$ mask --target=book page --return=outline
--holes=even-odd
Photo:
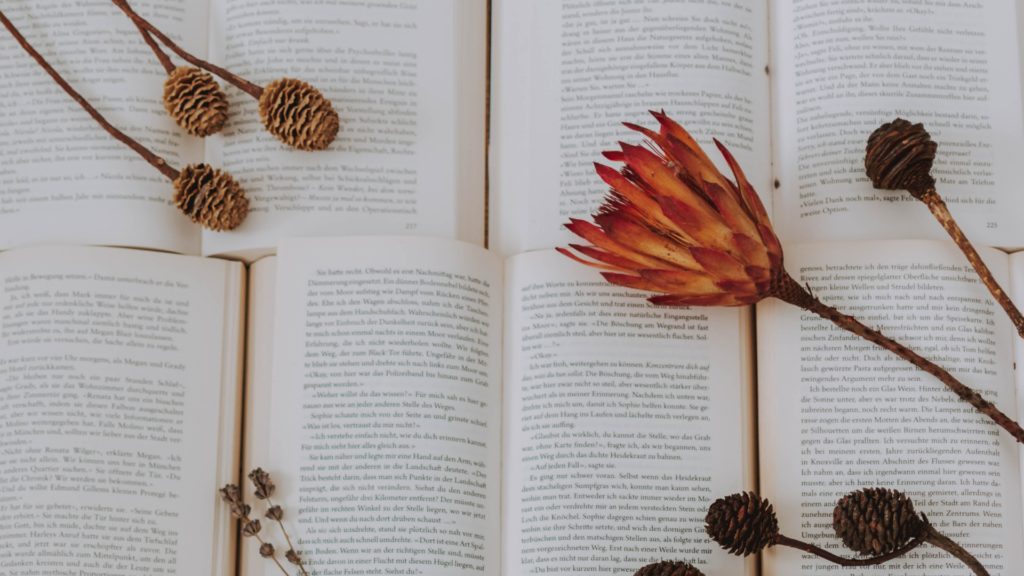
[[[773,74],[774,170],[781,187],[774,194],[776,227],[783,243],[891,238],[942,239],[948,237],[927,210],[905,192],[876,191],[867,179],[863,164],[868,136],[878,127],[899,117],[925,126],[939,147],[931,174],[937,180],[937,190],[975,243],[998,246],[1024,246],[1024,237],[1016,223],[1024,212],[1018,184],[1024,174],[1019,160],[1024,154],[1015,3],[993,1],[904,3],[880,5],[835,4],[826,0],[784,0],[773,3],[772,52]]]
[[[1024,568],[1018,451],[1015,439],[959,398],[938,380],[896,356],[811,314],[773,299],[758,305],[759,422],[762,494],[774,503],[782,533],[851,558],[832,528],[833,506],[845,495],[861,488],[884,487],[905,493],[938,530],[972,552],[994,576],[1020,574]],[[798,282],[808,284],[818,298],[921,353],[993,402],[1012,419],[1017,415],[1014,382],[1013,341],[1017,338],[1004,314],[953,242],[880,241],[786,246],[786,265]],[[871,574],[909,576],[971,573],[960,562],[934,546],[924,545],[897,561],[871,570]],[[765,575],[819,575],[832,565],[793,549],[775,547],[765,553]],[[980,251],[1002,286],[1007,284],[1007,257],[987,247]]]
[[[15,250],[0,254],[0,277],[4,278],[0,330],[0,489],[0,571],[11,574],[60,573],[98,573],[124,576],[143,573],[233,575],[236,526],[214,490],[237,479],[240,411],[244,268],[239,264],[154,253],[113,249],[64,247]]]
[[[621,126],[626,121],[650,127],[657,124],[647,111],[662,110],[689,130],[725,174],[732,176],[711,140],[716,137],[731,150],[770,211],[770,143],[767,4],[759,0],[726,0],[711,2],[581,2],[569,0],[498,0],[494,1],[491,185],[491,245],[507,256],[533,249],[556,247],[574,238],[562,226],[570,217],[590,219],[608,190],[594,172],[593,161],[605,162],[600,152],[618,149],[617,141],[640,142],[644,137]]]
[[[691,562],[706,574],[756,574],[756,560],[731,556],[707,538],[703,528],[707,507],[717,498],[756,487],[751,312],[749,308],[659,308],[644,302],[648,294],[607,284],[596,271],[574,263],[555,251],[538,251],[510,258],[506,273],[505,405],[503,574],[581,571],[631,574],[648,563],[666,560]]]
[[[402,2],[351,2],[340,0],[305,3],[253,0],[212,0],[210,58],[260,86],[283,77],[297,78],[316,86],[332,102],[342,121],[337,140],[325,152],[304,152],[287,147],[263,129],[254,98],[233,88],[228,92],[234,112],[221,137],[210,141],[207,158],[231,171],[247,191],[252,211],[244,224],[231,234],[205,234],[204,254],[228,253],[248,258],[273,252],[281,238],[299,236],[394,234],[455,238],[482,245],[484,240],[484,203],[486,64],[486,3],[479,0],[410,0]]]
[[[321,573],[470,574],[498,572],[501,462],[501,357],[503,262],[489,251],[461,242],[422,238],[368,237],[360,238],[290,240],[283,243],[278,255],[270,422],[269,447],[265,468],[277,479],[277,491],[293,541],[309,567]]]
[[[1009,255],[1009,286],[1003,286],[1016,305],[1024,301],[1024,253],[1019,252]],[[1024,414],[1024,372],[1024,365],[1021,370],[1016,370],[1017,359],[1024,359],[1024,339],[1013,338],[1015,376],[1016,384],[1017,414]],[[1021,457],[1021,477],[1024,478],[1024,447],[1019,447],[1018,451]],[[1021,489],[1024,490],[1024,484]]]
[[[133,151],[110,135],[54,81],[5,30],[0,37],[0,70],[6,80],[0,88],[0,249],[41,244],[81,244],[133,246],[196,254],[200,252],[200,230],[173,205],[173,183]],[[3,11],[38,52],[111,123],[178,169],[203,159],[203,143],[177,127],[162,106],[165,71],[130,20],[112,3],[65,3],[11,0],[4,2]],[[204,0],[134,2],[140,13],[199,56],[205,55],[208,6]]]

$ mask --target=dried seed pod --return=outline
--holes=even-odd
[[[833,527],[837,535],[849,549],[863,555],[875,556],[887,554],[901,547],[920,534],[925,525],[914,509],[912,501],[899,491],[882,488],[868,488],[853,492],[842,498],[834,509],[833,520]]]
[[[228,99],[212,75],[196,67],[181,66],[174,69],[168,76],[164,83],[164,92],[163,99],[165,108],[178,125],[193,136],[204,137],[217,133],[222,129],[228,115]]]
[[[243,536],[248,537],[252,537],[258,534],[261,530],[261,523],[257,518],[248,522],[243,526],[242,531]]]
[[[270,479],[269,474],[260,468],[251,471],[248,477],[254,485],[255,489],[255,496],[261,500],[266,499],[273,495],[276,487]]]
[[[283,509],[278,505],[274,505],[276,506],[269,507],[266,513],[266,517],[271,520],[280,521],[283,519]]]
[[[183,169],[174,183],[175,192],[174,200],[179,209],[193,221],[214,231],[233,230],[247,217],[249,204],[244,192],[235,180],[227,173],[204,164],[190,165]]]
[[[232,503],[231,510],[231,514],[236,518],[240,519],[247,520],[251,510],[250,506],[240,501],[235,501],[237,502]]]
[[[706,518],[706,529],[708,536],[732,554],[745,556],[757,553],[766,548],[774,545],[779,534],[778,523],[772,506],[766,499],[762,499],[752,491],[732,495],[719,499],[710,506]]]
[[[272,558],[275,554],[275,550],[273,545],[269,542],[264,542],[260,547],[259,551],[260,555],[264,558]]]
[[[922,194],[935,187],[935,182],[930,173],[937,150],[937,146],[921,123],[913,124],[898,117],[895,121],[882,125],[870,135],[866,148],[865,165],[867,174],[875,188],[889,190],[906,190],[919,199]]]
[[[688,563],[682,562],[677,562],[663,561],[658,563],[653,563],[643,567],[636,572],[634,576],[705,576],[702,572],[695,567]]]
[[[306,82],[288,78],[272,81],[265,87],[259,101],[259,113],[264,127],[286,144],[304,151],[323,151],[334,141],[340,126],[339,116],[328,99],[318,90]]]
[[[289,562],[295,565],[300,565],[302,564],[301,560],[299,556],[293,549],[289,549],[286,553],[286,557]]]
[[[241,496],[239,486],[232,484],[228,484],[219,490],[222,500],[227,503],[232,504],[239,501]]]

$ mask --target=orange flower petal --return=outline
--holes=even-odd
[[[665,215],[656,201],[617,170],[595,162],[595,170],[605,183],[630,202],[645,216],[653,220],[667,229],[682,235],[688,240],[692,240],[689,236]]]
[[[570,244],[570,247],[589,257],[609,265],[613,267],[617,267],[621,271],[636,271],[646,268],[644,265],[619,255],[596,248],[574,244]]]
[[[556,251],[578,262],[591,267],[603,270],[618,272],[627,272],[631,269],[628,269],[616,266],[603,264],[598,262],[591,262],[580,258],[565,248],[557,247]]]
[[[661,196],[657,198],[663,213],[687,233],[696,240],[697,244],[710,247],[727,252],[740,252],[733,239],[734,232],[729,226],[720,220],[706,220],[693,208],[675,198],[668,196]]]
[[[620,151],[606,151],[601,154],[610,161],[617,162],[624,162],[625,160],[624,154]]]
[[[648,267],[674,267],[669,263],[636,251],[613,240],[602,230],[593,224],[577,219],[571,219],[570,224],[566,224],[567,228],[575,234],[595,245],[607,251],[640,263]]]
[[[645,269],[638,272],[646,280],[663,288],[666,292],[691,296],[720,294],[725,291],[716,286],[714,279],[703,273],[687,271],[661,270]]]
[[[686,184],[677,177],[673,171],[652,152],[642,147],[622,144],[627,164],[646,185],[660,195],[670,196],[681,201],[697,211],[703,221],[712,221],[724,223],[716,210]]]
[[[655,305],[680,307],[678,306],[696,306],[700,307],[723,306],[730,307],[741,306],[749,303],[738,300],[730,294],[722,294],[711,296],[699,296],[695,297],[675,295],[657,296],[649,298],[647,301]]]
[[[781,268],[783,265],[783,254],[781,245],[776,236],[771,226],[762,224],[758,227],[765,242],[765,246],[767,250],[770,263],[772,268]]]
[[[736,232],[752,238],[759,238],[760,234],[756,224],[748,215],[745,208],[739,204],[736,197],[714,182],[705,182],[704,187],[705,193],[716,206],[726,223]]]
[[[657,234],[625,218],[612,214],[604,214],[594,217],[597,223],[612,240],[636,251],[654,258],[661,263],[647,268],[675,268],[679,267],[695,270],[700,268],[698,263],[691,255],[688,248],[663,236]]]
[[[766,268],[770,266],[767,250],[765,246],[744,234],[734,234],[733,239],[740,252],[743,262],[754,267]]]
[[[739,164],[725,146],[720,143],[717,139],[713,139],[716,145],[728,163],[735,177],[742,196],[747,205],[747,207],[756,218],[759,224],[770,226],[770,221],[763,205],[755,190],[749,183]]]
[[[727,280],[749,282],[751,278],[747,275],[745,266],[727,253],[706,248],[695,247],[691,249],[692,256],[700,263],[702,268],[711,276],[720,281]]]
[[[664,289],[640,277],[626,274],[621,274],[610,272],[601,272],[602,276],[610,283],[629,288],[652,292],[667,292]]]

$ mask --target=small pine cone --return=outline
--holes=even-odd
[[[293,549],[289,549],[286,553],[286,559],[291,563],[295,565],[301,565],[301,560],[299,556]]]
[[[774,545],[779,532],[778,523],[772,506],[766,499],[762,499],[752,492],[731,495],[718,500],[711,505],[706,516],[706,529],[708,536],[732,554],[745,556],[757,553],[766,548]]]
[[[248,522],[243,526],[242,531],[243,536],[248,537],[252,537],[258,534],[261,530],[261,523],[257,518]]]
[[[921,123],[912,124],[908,121],[899,118],[892,122],[884,124],[871,134],[866,147],[865,166],[867,174],[875,188],[887,190],[906,190],[919,199],[926,191],[935,187],[935,179],[929,174],[936,154],[937,146]]]
[[[688,563],[682,562],[677,562],[663,561],[658,563],[653,563],[643,567],[634,574],[634,576],[705,576],[702,572],[695,567]]]
[[[248,213],[249,203],[244,191],[229,174],[205,164],[189,165],[183,169],[174,184],[175,191],[174,200],[178,208],[193,221],[213,231],[232,230],[242,223]]]
[[[248,477],[254,485],[256,498],[261,500],[269,498],[275,492],[276,486],[270,479],[269,474],[260,468],[258,468],[250,472]]]
[[[834,509],[833,520],[833,527],[837,535],[849,549],[863,555],[875,556],[887,554],[901,547],[920,534],[925,525],[914,509],[912,501],[899,491],[882,488],[869,488],[853,492],[842,498]]]
[[[264,542],[260,547],[259,551],[260,555],[264,558],[272,558],[275,554],[275,550],[273,545],[269,542]]]
[[[323,151],[334,141],[340,126],[339,116],[328,99],[317,89],[305,82],[288,78],[272,81],[266,86],[259,101],[259,113],[264,127],[287,145],[306,151]]]
[[[283,519],[283,510],[278,504],[269,508],[266,513],[266,517],[271,520],[280,521]]]
[[[165,108],[179,126],[193,136],[204,137],[217,133],[222,129],[228,116],[228,99],[212,75],[198,68],[181,66],[172,71],[164,82],[164,92],[163,99]]]

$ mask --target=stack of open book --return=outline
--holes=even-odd
[[[713,0],[495,0],[487,36],[488,6],[481,0],[139,0],[137,9],[187,48],[261,84],[283,75],[310,81],[334,101],[343,121],[338,140],[327,153],[293,153],[259,129],[255,104],[233,90],[233,120],[204,146],[176,129],[159,104],[163,70],[113,3],[5,0],[3,10],[56,67],[112,121],[175,165],[204,160],[232,172],[249,194],[253,213],[235,233],[201,233],[173,208],[166,180],[103,132],[9,38],[0,41],[0,464],[0,574],[273,574],[278,568],[236,541],[237,526],[214,490],[255,465],[272,472],[293,540],[312,574],[629,573],[656,559],[688,560],[711,576],[757,573],[757,561],[729,556],[706,538],[702,517],[715,497],[754,488],[775,503],[783,533],[840,551],[831,529],[831,507],[845,492],[882,485],[908,493],[931,521],[1002,576],[1024,572],[1020,460],[1015,441],[928,376],[890,354],[784,304],[765,303],[753,309],[657,308],[552,251],[573,239],[561,224],[593,212],[606,191],[590,164],[628,133],[618,122],[652,123],[645,111],[662,108],[706,145],[716,136],[733,151],[772,212],[790,272],[825,301],[917,349],[984,393],[1011,417],[1019,412],[1015,360],[1024,346],[961,254],[925,210],[905,195],[873,191],[861,165],[867,134],[896,115],[925,123],[940,145],[934,173],[951,209],[977,245],[1024,248],[1024,163],[1017,16],[1013,2],[874,2]],[[872,574],[966,574],[968,570],[935,548],[924,547]],[[1024,301],[1024,258],[984,247],[981,255],[1017,301]],[[821,574],[821,562],[790,549],[764,554],[767,575]],[[487,53],[491,54],[489,250],[484,250]],[[269,525],[262,534],[282,548],[284,541]]]

